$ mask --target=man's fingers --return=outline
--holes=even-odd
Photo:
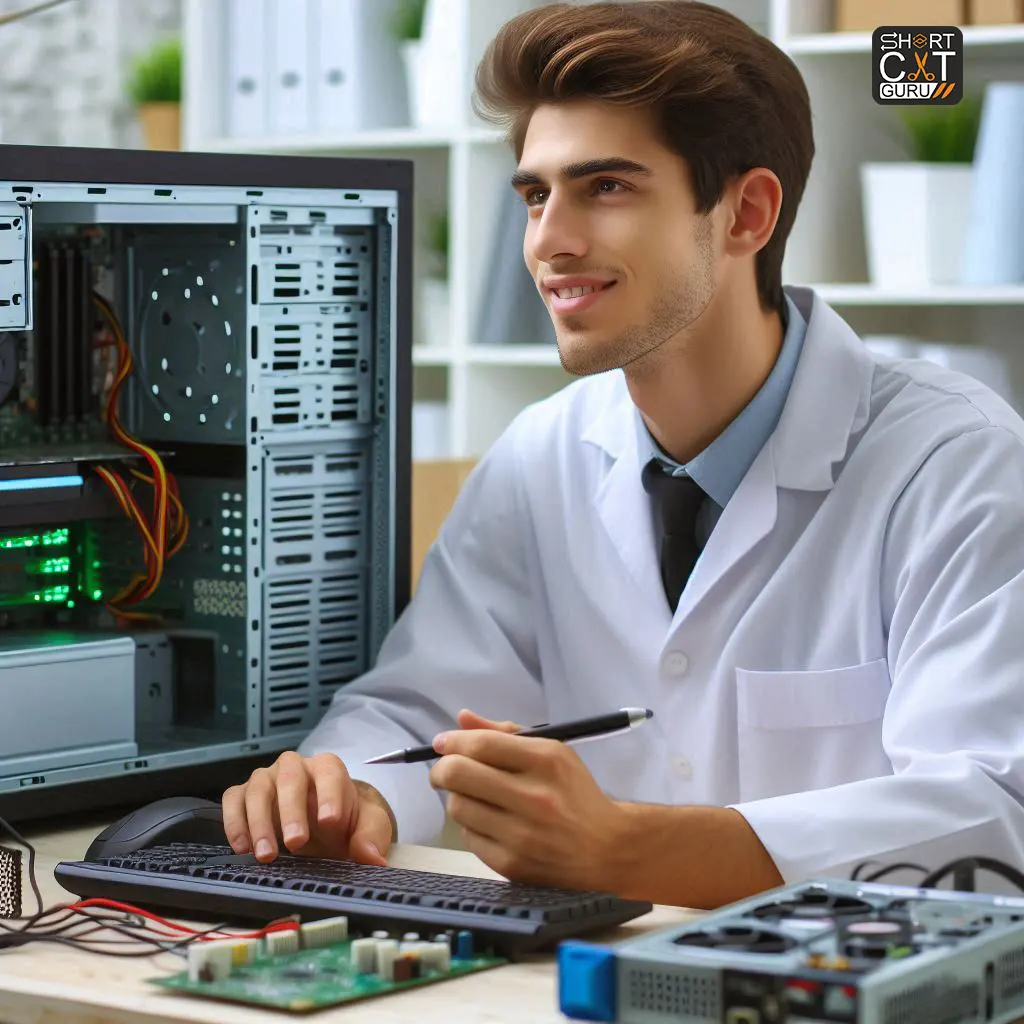
[[[434,740],[434,749],[443,755],[460,754],[504,770],[520,772],[538,768],[547,760],[557,755],[562,744],[554,740],[513,735],[505,732],[487,729],[457,730],[441,734]]]
[[[355,803],[357,796],[348,772],[340,758],[332,754],[324,753],[313,756],[308,763],[315,787],[318,823],[328,827],[338,825],[355,813]]]
[[[245,811],[245,786],[237,785],[226,790],[222,798],[222,813],[225,835],[234,852],[238,854],[250,853],[252,846]]]
[[[245,787],[244,807],[253,850],[258,860],[269,861],[277,855],[276,827],[276,787],[274,777],[268,769],[257,769],[252,775]]]
[[[528,789],[519,776],[474,759],[455,754],[445,756],[433,765],[430,772],[430,781],[435,788],[488,804],[524,818],[535,817],[536,801],[532,787]]]
[[[451,818],[462,827],[497,842],[501,842],[509,830],[511,814],[501,808],[466,794],[460,792],[450,794],[447,801],[447,809]]]
[[[388,849],[392,830],[390,819],[386,811],[378,805],[368,800],[361,800],[359,806],[359,811],[356,826],[349,840],[349,858],[360,863],[373,864],[384,866],[388,863],[383,853]]]
[[[457,721],[461,729],[488,729],[511,733],[519,732],[522,728],[516,722],[494,720],[486,718],[468,709],[462,709],[457,716]]]
[[[277,807],[284,843],[293,852],[300,850],[310,839],[310,824],[307,819],[309,780],[306,763],[297,753],[290,751],[280,755],[277,762]]]

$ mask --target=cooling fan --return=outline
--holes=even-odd
[[[688,947],[750,954],[777,954],[786,952],[798,944],[796,940],[777,931],[763,928],[727,924],[716,928],[704,928],[686,932],[674,939],[674,944]]]
[[[830,919],[871,914],[874,906],[860,897],[830,891],[820,886],[797,890],[793,895],[756,906],[746,915],[762,920],[787,920]]]

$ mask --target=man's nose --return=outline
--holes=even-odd
[[[586,218],[566,200],[552,197],[545,204],[539,216],[532,220],[532,231],[528,231],[528,247],[533,258],[539,262],[550,263],[569,256],[577,258],[584,256],[588,249]]]

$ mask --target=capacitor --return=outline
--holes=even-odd
[[[446,937],[441,937],[443,939],[422,943],[419,954],[424,969],[440,973],[447,973],[450,967],[451,953],[449,944]]]
[[[412,980],[419,977],[421,968],[420,962],[418,958],[413,956],[400,956],[394,961],[393,970],[393,980],[396,982]]]
[[[467,930],[461,930],[457,933],[453,955],[453,959],[466,960],[473,959],[475,955],[473,933]]]
[[[376,968],[377,948],[380,940],[372,938],[359,938],[351,941],[350,950],[351,962],[356,971],[361,974],[373,974]]]
[[[386,938],[378,941],[376,951],[376,970],[381,979],[385,981],[394,981],[394,965],[399,955],[399,942],[394,939]]]

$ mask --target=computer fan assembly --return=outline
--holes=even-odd
[[[943,1024],[1008,1023],[1024,1018],[1024,898],[823,878],[784,887],[736,903],[695,920],[604,946],[581,942],[564,942],[558,952],[559,997],[561,1013],[573,1019],[641,1024]]]

